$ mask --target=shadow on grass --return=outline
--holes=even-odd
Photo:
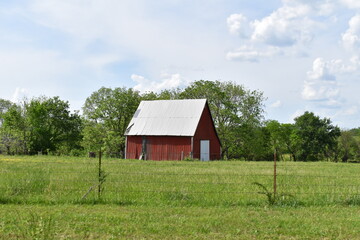
[[[342,204],[348,206],[360,206],[360,195],[354,195],[352,196],[351,196],[343,201]]]

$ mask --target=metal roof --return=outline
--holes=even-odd
[[[144,101],[141,102],[127,128],[125,135],[169,136],[194,136],[198,124],[206,103],[206,99],[191,99],[189,100],[166,100]]]

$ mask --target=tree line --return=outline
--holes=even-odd
[[[124,132],[139,104],[143,100],[197,99],[202,97],[207,99],[222,146],[222,159],[260,160],[272,160],[275,152],[279,160],[308,161],[328,160],[333,161],[360,161],[360,129],[342,130],[338,127],[333,125],[330,119],[320,117],[311,112],[306,112],[295,119],[293,124],[282,124],[275,120],[265,120],[264,115],[264,103],[265,99],[261,91],[247,89],[243,86],[232,82],[208,81],[200,80],[194,82],[184,89],[170,89],[164,90],[159,93],[151,92],[141,93],[131,88],[109,88],[103,87],[91,94],[86,100],[82,108],[82,115],[79,111],[71,112],[69,102],[62,100],[58,97],[48,97],[44,96],[22,101],[16,104],[0,98],[0,152],[4,154],[44,154],[84,156],[89,152],[95,152],[101,149],[108,157],[124,157],[125,139]]]

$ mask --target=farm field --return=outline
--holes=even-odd
[[[131,160],[103,159],[101,171],[102,181],[100,199],[98,191],[99,171],[97,159],[40,156],[28,157],[18,157],[0,156],[0,239],[117,239],[121,238],[174,239],[204,239],[208,238],[249,239],[360,239],[360,165],[324,162],[310,163],[279,162],[277,169],[277,199],[273,200],[273,162],[242,162],[238,161],[198,162],[160,162]]]

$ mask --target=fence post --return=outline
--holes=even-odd
[[[101,167],[102,163],[102,152],[100,149],[99,153],[98,168],[98,184],[99,182],[98,187],[98,199],[102,198],[101,197],[101,189],[102,173]]]
[[[274,197],[274,201],[276,198],[277,184],[276,180],[277,182],[277,173],[276,158],[277,158],[276,149],[274,149],[274,174],[273,185]]]

